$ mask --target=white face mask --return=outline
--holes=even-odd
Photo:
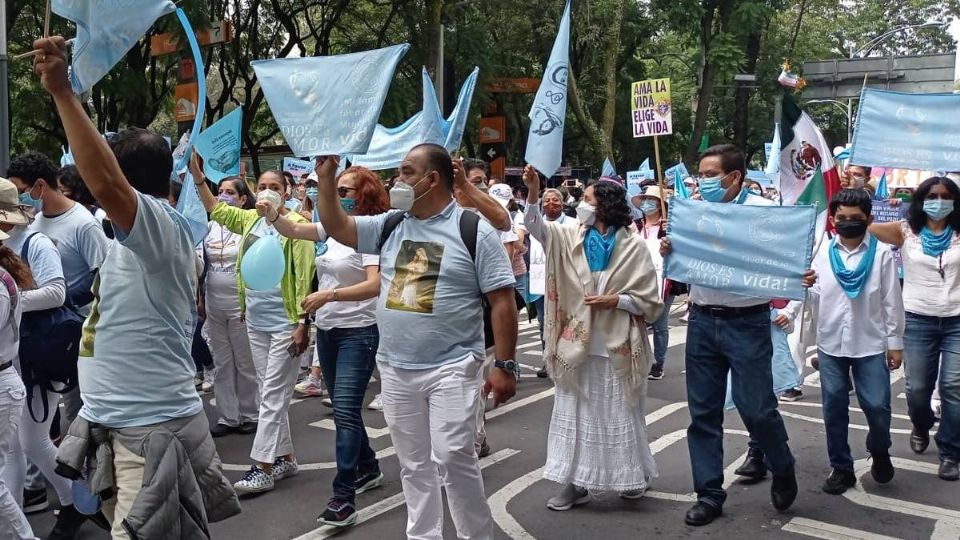
[[[588,227],[594,225],[596,218],[596,208],[582,200],[576,208],[577,217],[581,224]]]
[[[283,200],[280,194],[274,191],[267,189],[258,192],[257,197],[257,201],[264,201],[270,204],[274,211],[278,211],[283,203]]]
[[[391,207],[397,209],[404,211],[410,211],[417,200],[426,195],[430,190],[426,192],[419,197],[415,196],[415,187],[428,177],[434,171],[432,171],[419,180],[412,186],[402,181],[396,182],[389,192]]]

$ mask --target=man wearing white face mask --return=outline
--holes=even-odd
[[[441,485],[445,488],[459,539],[492,539],[493,524],[474,447],[476,432],[475,409],[481,386],[484,345],[480,296],[484,295],[491,305],[497,362],[488,375],[485,391],[491,391],[498,405],[515,394],[517,319],[512,268],[493,228],[453,202],[454,168],[448,152],[438,145],[426,144],[413,148],[402,162],[398,179],[390,191],[391,206],[397,209],[377,216],[348,216],[340,205],[334,176],[336,157],[324,157],[318,166],[319,186],[318,207],[323,228],[340,243],[364,253],[380,255],[381,283],[376,316],[381,336],[376,360],[381,376],[384,413],[400,464],[402,484],[408,511],[407,534],[410,539],[443,539]]]
[[[864,189],[867,183],[870,179],[871,171],[871,167],[859,165],[854,165],[850,164],[845,167],[844,174],[840,179],[841,187],[845,189]]]
[[[787,444],[788,436],[777,408],[777,399],[773,392],[771,360],[773,355],[770,326],[770,298],[749,297],[699,285],[690,285],[691,306],[686,347],[686,382],[691,423],[688,429],[688,444],[698,502],[686,513],[685,523],[695,526],[707,525],[720,515],[725,501],[723,451],[723,421],[727,374],[732,372],[732,391],[740,415],[751,434],[756,437],[759,449],[773,475],[771,499],[775,509],[782,511],[791,506],[798,492],[794,468],[794,459]],[[735,146],[727,144],[710,147],[702,154],[699,166],[699,191],[704,201],[764,206],[773,205],[771,201],[748,192],[743,186],[746,172],[744,156]],[[666,257],[672,249],[668,238],[661,239],[661,254]],[[809,287],[815,280],[815,274],[808,270],[803,283]]]

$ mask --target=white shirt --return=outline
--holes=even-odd
[[[906,311],[920,315],[938,317],[948,317],[960,315],[960,240],[955,234],[950,247],[939,257],[932,257],[924,254],[919,236],[914,234],[905,221],[901,224],[904,241],[901,251],[904,274],[903,301]],[[942,263],[943,277],[939,273]]]
[[[707,306],[746,307],[769,303],[771,298],[754,297],[726,292],[725,290],[711,288],[700,285],[690,284],[690,299],[695,305]],[[754,206],[772,206],[776,204],[765,198],[748,193],[742,204]],[[736,204],[732,200],[729,204]]]
[[[380,265],[380,257],[376,255],[360,254],[354,249],[346,246],[327,236],[321,223],[316,223],[319,238],[324,239],[328,250],[316,258],[318,289],[325,290],[343,288],[365,282],[367,278],[366,267]],[[377,295],[369,299],[360,301],[340,301],[330,302],[321,307],[315,314],[315,326],[321,330],[330,330],[334,328],[362,328],[376,324]]]
[[[207,310],[222,312],[232,316],[240,316],[239,290],[237,278],[237,260],[242,237],[230,231],[215,221],[210,221],[208,232],[203,244],[208,264],[206,278],[206,306]]]
[[[828,355],[847,358],[861,358],[884,353],[888,350],[903,350],[904,311],[896,263],[888,246],[878,243],[874,262],[862,291],[857,298],[850,299],[841,287],[832,270],[830,262],[830,249],[820,250],[813,262],[812,267],[817,273],[819,281],[809,290],[811,298],[820,301],[817,326],[817,347]],[[836,238],[830,242],[837,244],[839,257],[848,270],[856,268],[868,250],[869,233],[855,249],[849,250]]]

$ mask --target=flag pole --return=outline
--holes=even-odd
[[[660,198],[661,214],[662,217],[666,217],[667,213],[665,200],[666,194],[662,169],[661,164],[659,144],[658,141],[659,137],[654,134],[654,143],[656,166],[656,173],[661,194]]]
[[[51,6],[52,0],[47,0],[46,5],[45,12],[44,27],[43,34],[43,38],[48,38],[50,34],[51,10]]]

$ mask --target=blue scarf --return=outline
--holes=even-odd
[[[597,272],[605,270],[608,265],[615,247],[616,231],[615,227],[608,228],[607,235],[602,235],[595,227],[591,227],[587,230],[584,242],[584,249],[590,271]]]
[[[853,299],[859,296],[870,274],[875,257],[878,241],[871,235],[867,251],[855,269],[847,270],[839,254],[838,239],[831,244],[829,255],[831,268],[839,284],[849,298]]]
[[[934,234],[928,227],[924,226],[921,231],[920,236],[923,252],[926,255],[933,257],[938,257],[950,247],[952,241],[953,231],[951,226],[947,225],[942,233],[938,235]]]

